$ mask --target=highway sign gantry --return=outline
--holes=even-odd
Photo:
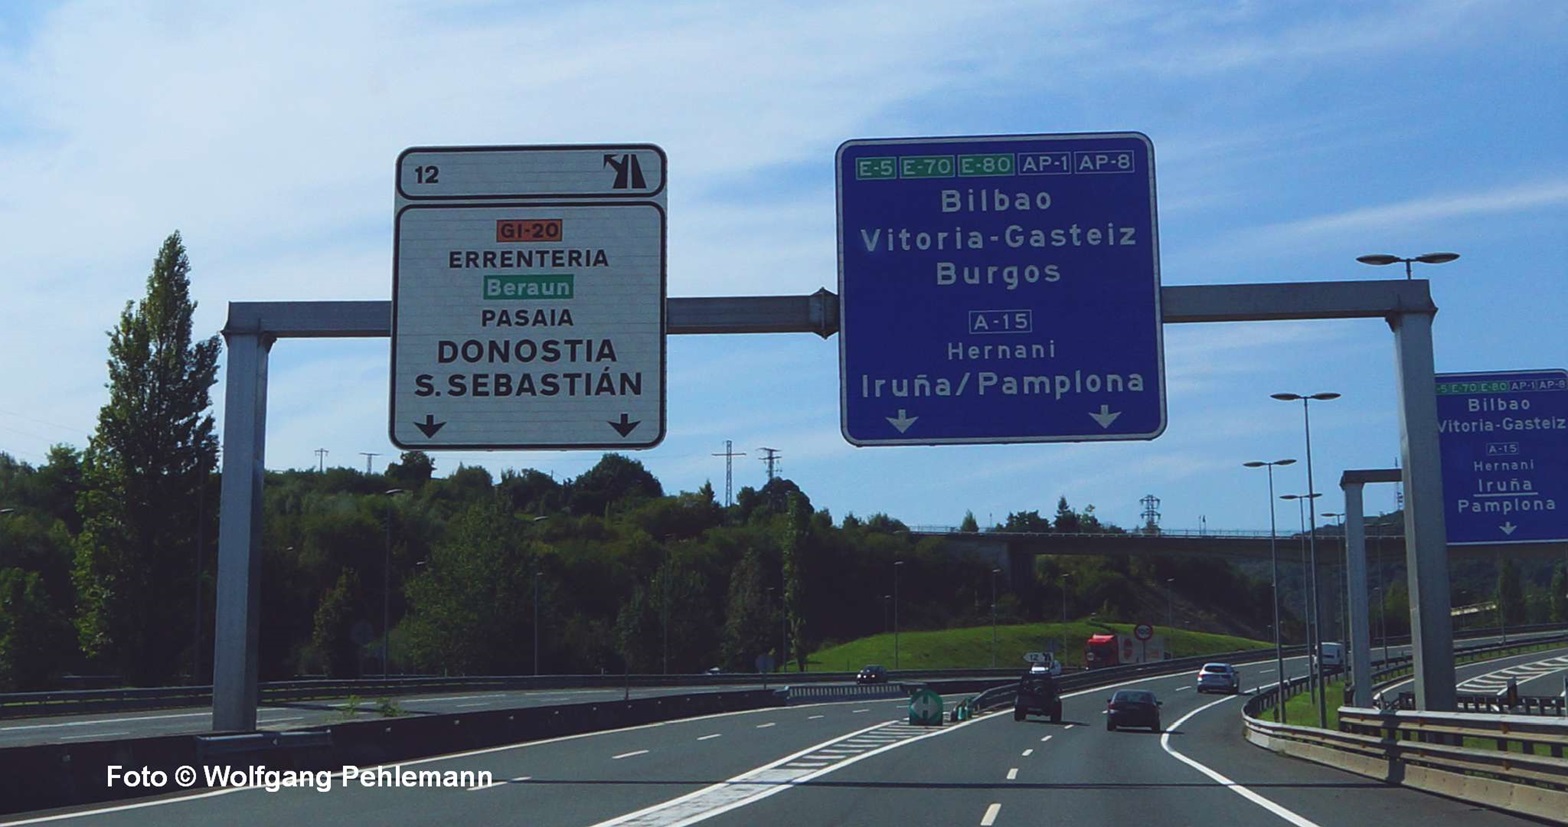
[[[1509,544],[1568,541],[1568,370],[1525,371],[1445,374],[1435,376],[1447,538],[1450,545]]]
[[[840,319],[841,431],[855,445],[938,444],[1153,439],[1166,426],[1158,249],[1152,143],[1138,132],[848,141],[837,154]]]
[[[392,443],[407,449],[499,449],[650,448],[665,434],[666,157],[657,145],[630,145],[411,148],[398,156],[392,313],[390,432]]]

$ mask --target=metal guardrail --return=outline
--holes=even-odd
[[[1568,825],[1568,761],[1563,758],[1568,743],[1568,720],[1521,715],[1492,715],[1338,707],[1340,731],[1275,723],[1261,715],[1305,687],[1306,678],[1291,679],[1281,694],[1272,689],[1249,700],[1243,712],[1247,740],[1270,750],[1382,780]],[[1539,644],[1568,640],[1568,636],[1558,635],[1530,640],[1465,648],[1455,654],[1499,653]],[[1401,671],[1410,658],[1392,658],[1372,679]]]

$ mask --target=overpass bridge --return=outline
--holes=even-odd
[[[918,526],[911,529],[912,535],[940,538],[951,554],[973,554],[1004,570],[1011,589],[1023,596],[1032,598],[1034,557],[1045,555],[1074,556],[1120,556],[1217,557],[1240,561],[1247,560],[1269,561],[1271,553],[1271,535],[1266,531],[1234,530],[1173,530],[1083,533],[982,531],[966,532],[947,526]],[[1568,543],[1543,543],[1523,545],[1449,545],[1449,559],[1494,559],[1500,554],[1520,558],[1568,559]],[[1344,535],[1317,533],[1318,583],[1342,585],[1345,560]],[[1405,557],[1404,533],[1376,534],[1376,526],[1368,526],[1367,554],[1384,562]],[[1272,541],[1285,565],[1303,566],[1299,552],[1306,540],[1303,533],[1275,534]],[[1325,619],[1332,628],[1338,626],[1343,587],[1325,586]],[[1340,629],[1331,628],[1330,634],[1341,635]]]

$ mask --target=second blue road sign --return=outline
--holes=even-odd
[[[1166,428],[1158,247],[1152,143],[1139,133],[851,140],[840,147],[837,159],[840,291],[841,430],[856,445],[941,444],[1153,439]]]
[[[1568,370],[1546,370],[1437,375],[1436,384],[1447,535],[1450,545],[1568,542],[1568,502],[1558,503],[1568,497]]]

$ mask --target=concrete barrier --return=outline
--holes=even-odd
[[[746,690],[735,692],[705,692],[624,701],[359,720],[279,733],[222,733],[40,745],[0,749],[0,815],[137,798],[205,787],[204,767],[226,766],[238,769],[261,765],[280,770],[338,770],[345,765],[367,766],[690,717],[784,705],[786,696],[774,690]],[[197,767],[197,783],[152,789],[106,784],[109,766],[166,773],[171,779],[180,767]]]

